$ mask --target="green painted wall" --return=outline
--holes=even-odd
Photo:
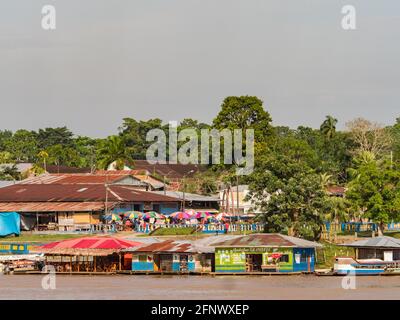
[[[271,262],[271,253],[280,253],[284,255],[288,255],[289,261],[287,262],[278,262],[279,270],[283,272],[288,272],[293,271],[293,252],[292,248],[278,248],[256,247],[239,247],[235,248],[215,248],[215,268],[216,272],[246,272],[246,254],[262,254],[263,264],[264,265],[268,264],[268,258]]]

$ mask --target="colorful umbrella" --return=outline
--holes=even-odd
[[[219,220],[226,218],[229,218],[233,216],[233,214],[229,213],[218,213],[220,214],[216,215],[216,219]]]
[[[113,221],[121,221],[121,217],[119,215],[115,214],[109,214],[111,215],[107,215],[103,218],[108,221],[108,220]]]
[[[173,214],[169,215],[175,219],[181,220],[184,219],[190,219],[191,217],[188,213],[184,212],[174,212],[176,213],[171,213]]]
[[[207,218],[211,216],[212,215],[208,212],[199,212],[195,214],[195,217],[198,219]]]
[[[125,212],[124,215],[127,218],[132,220],[133,219],[137,218],[137,219],[142,217],[144,214],[142,212],[136,211],[127,211],[129,212]]]
[[[185,214],[186,213],[190,216],[192,217],[190,218],[194,218],[196,214],[196,211],[192,209],[188,210],[185,210]]]
[[[152,218],[161,219],[165,219],[165,216],[154,211],[149,211],[151,212],[147,212],[144,214],[144,218],[148,219]]]

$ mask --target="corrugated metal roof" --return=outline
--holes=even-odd
[[[0,212],[20,212],[18,213],[27,212],[79,212],[100,211],[104,210],[105,205],[104,202],[13,202],[11,203],[0,203]],[[117,204],[113,202],[108,203],[108,208],[112,208]]]
[[[135,178],[147,184],[152,186],[152,187],[156,189],[164,187],[164,183],[148,175],[134,175]]]
[[[224,241],[218,242],[213,243],[212,246],[217,247],[276,247],[297,247],[308,248],[323,247],[317,243],[302,239],[279,234],[250,234],[252,235],[242,236],[236,238]]]
[[[217,202],[222,201],[217,197],[207,196],[196,194],[190,193],[186,193],[185,191],[185,200],[188,201],[210,202]],[[179,198],[177,199],[183,200],[183,192],[177,191],[166,191],[166,195],[172,197]],[[164,191],[153,191],[153,193],[162,194],[164,194]]]
[[[167,176],[168,179],[182,179],[184,176],[189,177],[193,176],[195,173],[200,172],[205,170],[205,166],[201,165],[191,164],[168,164],[170,163],[164,164],[152,164],[145,160],[135,160],[134,165],[135,169],[141,170],[145,170],[151,173],[155,172],[156,173],[162,176]]]
[[[214,252],[214,248],[207,246],[201,246],[192,241],[186,240],[167,240],[162,242],[147,244],[138,247],[126,249],[125,251],[134,252],[142,252],[163,253],[210,253]]]
[[[107,195],[108,201],[115,202],[121,201],[124,202],[177,202],[179,201],[175,198],[139,190],[132,186],[112,185],[107,186],[108,192],[106,192],[106,187],[100,184],[98,185],[75,184],[69,185],[47,184],[19,184],[2,188],[0,194],[0,202],[60,202],[79,201],[90,202],[105,201]]]
[[[382,236],[378,236],[380,237],[369,238],[362,240],[356,241],[348,244],[344,244],[341,246],[356,247],[370,247],[379,248],[377,247],[384,248],[400,248],[400,239],[392,238],[394,237]]]
[[[20,184],[96,184],[115,183],[118,181],[130,176],[131,175],[106,175],[84,174],[44,174],[39,176],[28,178],[20,182]]]

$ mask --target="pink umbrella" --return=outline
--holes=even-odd
[[[176,213],[171,213],[173,214],[169,215],[175,219],[181,220],[184,219],[190,219],[191,217],[188,213],[184,212],[174,212]]]
[[[208,212],[198,212],[195,216],[197,219],[206,218],[212,215]]]
[[[233,216],[233,214],[231,213],[219,213],[216,217],[216,219],[220,220],[224,218],[229,218]]]

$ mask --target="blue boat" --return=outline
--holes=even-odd
[[[387,269],[393,262],[388,262],[378,259],[370,259],[356,260],[350,257],[338,257],[335,259],[334,270],[334,274],[339,275],[376,275],[383,274]]]

